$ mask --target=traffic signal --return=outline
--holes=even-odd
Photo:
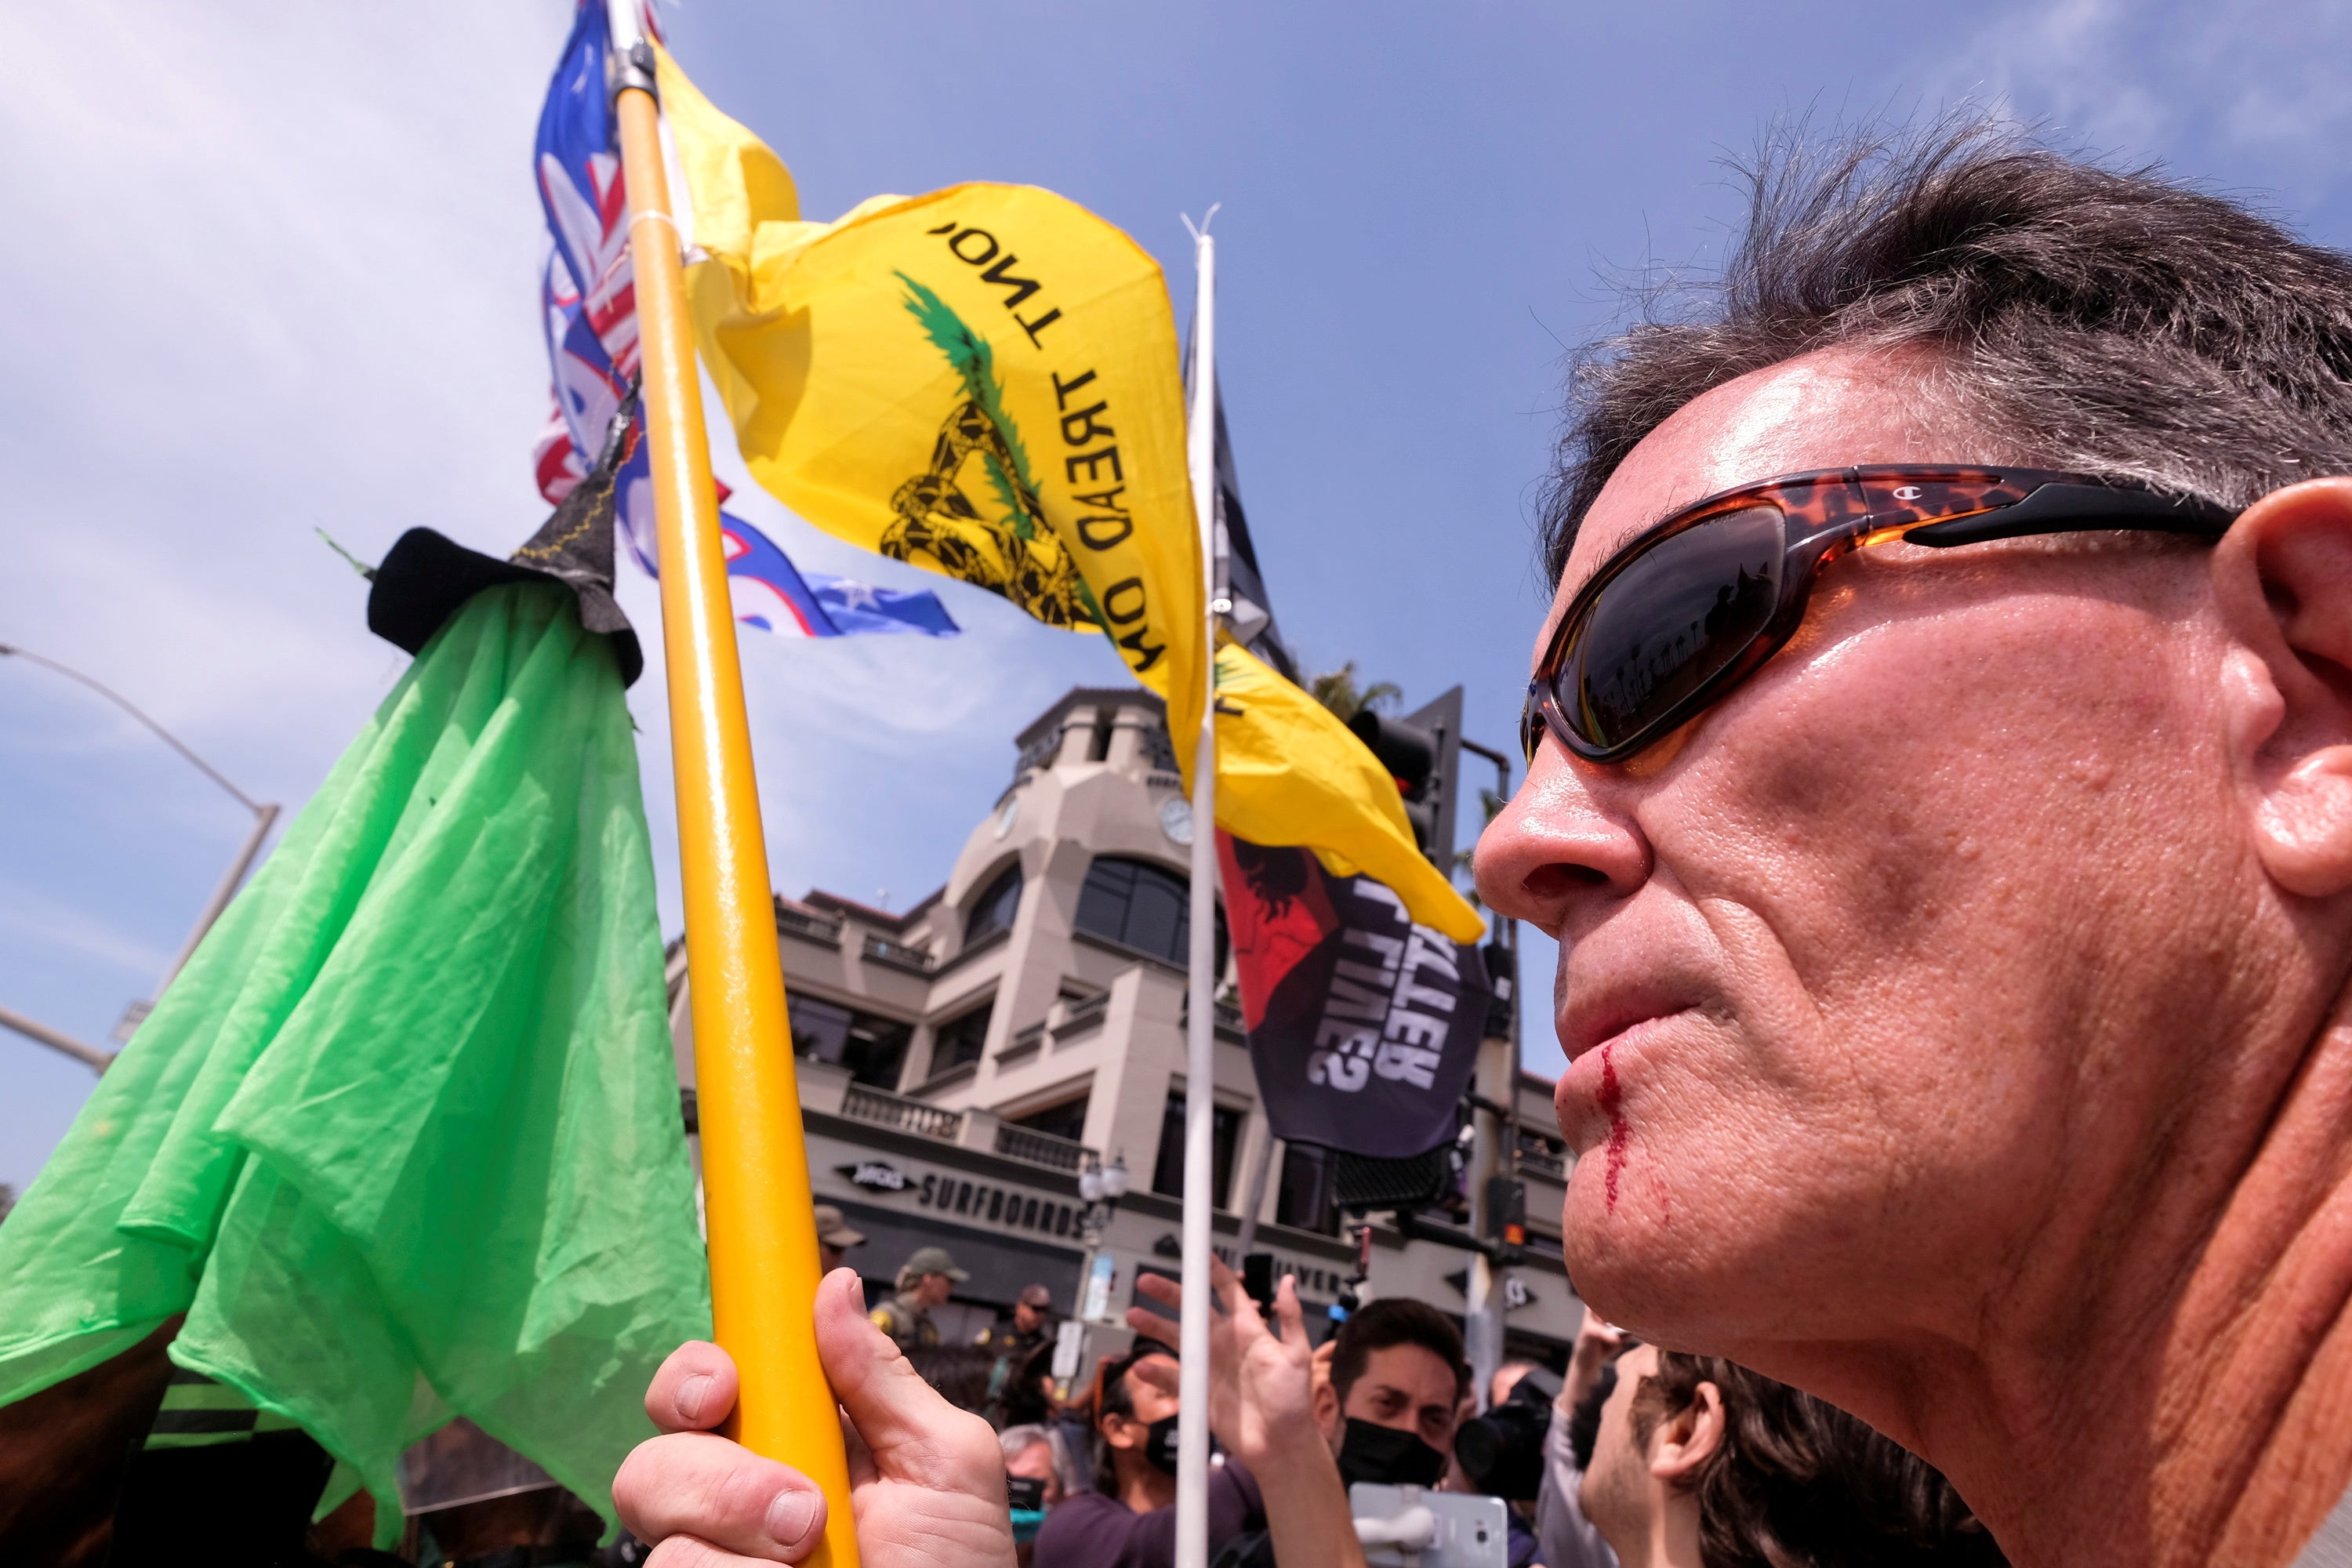
[[[1463,692],[1458,685],[1414,713],[1397,719],[1362,709],[1348,721],[1349,729],[1370,748],[1397,784],[1418,845],[1431,860],[1450,875],[1452,868]]]
[[[1526,1188],[1524,1183],[1512,1177],[1499,1175],[1488,1178],[1485,1189],[1485,1211],[1488,1239],[1510,1247],[1524,1247],[1527,1240],[1526,1214]]]

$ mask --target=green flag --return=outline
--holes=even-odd
[[[709,1334],[708,1290],[670,1048],[650,858],[632,731],[611,639],[583,631],[573,591],[547,582],[494,587],[468,598],[423,651],[115,1063],[0,1233],[0,1405],[21,1398],[128,1348],[173,1314],[187,1314],[170,1356],[299,1425],[364,1479],[386,1539],[399,1528],[396,1464],[403,1447],[463,1414],[609,1515],[611,1477],[632,1445],[652,1432],[640,1403],[655,1366],[680,1341]]]

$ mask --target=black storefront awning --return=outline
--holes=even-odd
[[[1075,1308],[1083,1254],[1076,1250],[953,1222],[827,1195],[826,1200],[841,1209],[851,1226],[867,1237],[845,1259],[864,1279],[878,1282],[886,1290],[900,1267],[919,1247],[944,1247],[971,1279],[955,1289],[955,1298],[1009,1310],[1023,1288],[1034,1282],[1046,1285],[1057,1313],[1067,1314]]]

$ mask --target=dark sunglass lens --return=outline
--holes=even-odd
[[[1526,763],[1531,769],[1545,736],[1546,727],[1538,706],[1540,692],[1532,686],[1524,703],[1519,728],[1523,752]]]
[[[1624,743],[1653,724],[1745,649],[1769,621],[1779,599],[1783,552],[1780,514],[1769,507],[1757,507],[1718,516],[1669,537],[1640,555],[1606,584],[1572,636],[1555,688],[1562,712],[1580,737],[1599,750]]]

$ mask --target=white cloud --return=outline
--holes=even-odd
[[[2180,171],[2211,178],[2214,153],[2242,158],[2266,188],[2284,188],[2301,202],[2314,201],[2343,183],[2342,144],[2352,129],[2352,96],[2343,92],[2341,63],[2352,47],[2352,5],[2343,0],[2059,0],[2054,4],[2007,7],[1954,56],[1943,77],[1947,90],[2001,100],[2024,118],[2047,121],[2060,136],[2131,163],[2196,148],[2209,166]]]
[[[173,954],[121,930],[88,910],[12,879],[0,879],[0,929],[12,947],[26,953],[39,952],[53,962],[61,953],[98,962],[119,972],[135,988],[152,986]]]

